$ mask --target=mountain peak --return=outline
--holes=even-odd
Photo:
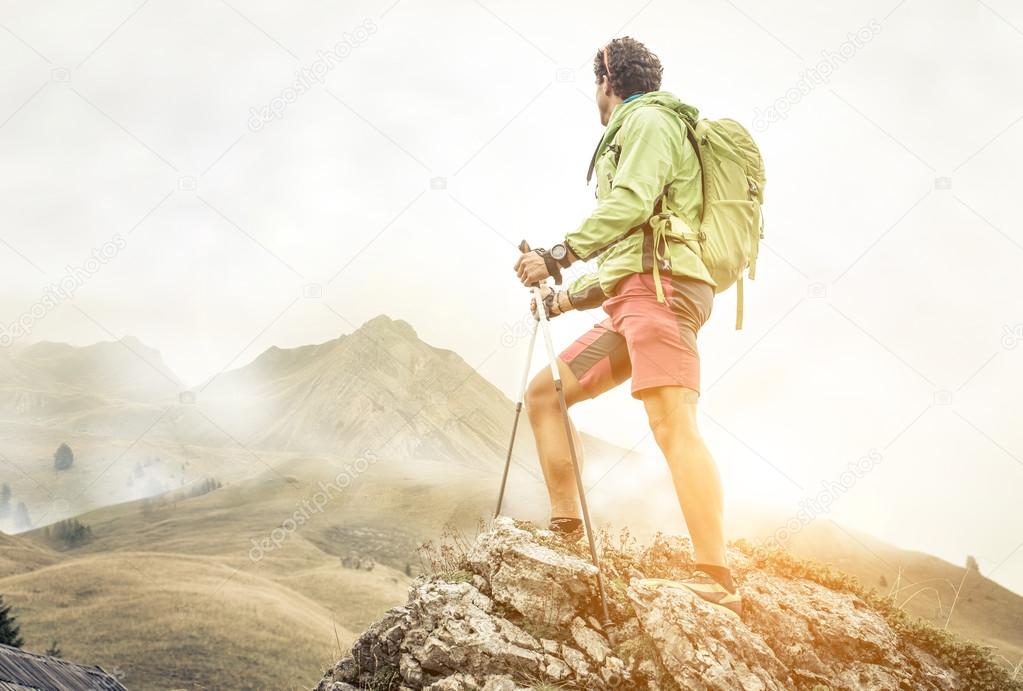
[[[375,686],[383,678],[389,686],[432,691],[524,691],[537,688],[636,689],[722,691],[741,689],[768,691],[825,689],[874,690],[908,688],[940,691],[1022,689],[985,649],[924,623],[913,621],[891,601],[864,590],[848,577],[815,563],[796,560],[785,552],[760,550],[740,542],[729,550],[729,561],[745,605],[742,620],[683,588],[670,586],[695,569],[690,540],[660,535],[647,547],[626,539],[602,538],[603,568],[612,628],[600,624],[595,573],[583,541],[572,543],[529,524],[501,516],[472,543],[449,551],[445,545],[431,547],[426,557],[432,573],[412,582],[406,604],[391,609],[356,640],[349,653],[321,681],[316,691],[348,691]]]
[[[356,334],[362,333],[374,336],[378,336],[385,335],[393,337],[409,338],[418,340],[418,336],[415,330],[408,322],[398,319],[393,319],[383,313],[368,320],[353,333]]]

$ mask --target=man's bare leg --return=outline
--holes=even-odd
[[[716,465],[700,434],[697,424],[697,392],[681,386],[662,386],[641,391],[651,430],[669,466],[678,500],[681,506],[693,543],[695,562],[717,566],[726,566],[723,530],[723,500],[721,483]]]
[[[558,397],[554,388],[552,375],[549,367],[544,367],[531,381],[525,394],[525,407],[535,438],[539,457],[550,499],[552,517],[582,518],[575,476]],[[588,397],[581,387],[578,380],[567,364],[558,357],[557,362],[568,407]],[[574,424],[570,422],[581,471],[583,460],[583,452],[580,438]]]

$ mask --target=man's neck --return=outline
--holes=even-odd
[[[612,96],[609,101],[611,105],[607,120],[608,124],[611,122],[618,107],[622,105],[630,102],[644,95],[645,92],[636,92],[624,99],[623,99],[616,95]]]

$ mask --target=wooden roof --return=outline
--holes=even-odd
[[[35,654],[13,647],[0,644],[0,691],[128,691],[124,686],[100,667],[81,665],[58,658]]]

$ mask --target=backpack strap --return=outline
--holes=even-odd
[[[743,318],[743,300],[744,286],[742,273],[740,273],[736,282],[736,315],[735,330],[742,330]]]

